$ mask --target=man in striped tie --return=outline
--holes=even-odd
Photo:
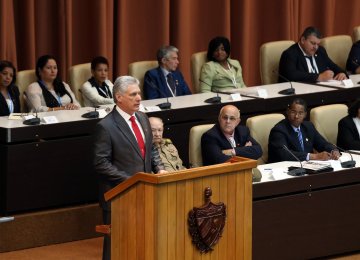
[[[284,145],[288,147],[301,161],[308,160],[328,160],[332,159],[336,160],[340,157],[340,153],[335,146],[325,140],[315,128],[311,122],[305,120],[307,113],[307,104],[303,99],[295,98],[287,108],[286,113],[287,118],[282,120],[273,127],[270,133],[269,138],[268,150],[269,156],[269,163],[281,161],[294,161],[295,159],[292,155],[284,150]]]

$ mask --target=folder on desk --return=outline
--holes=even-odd
[[[307,174],[313,174],[326,172],[330,172],[334,170],[330,163],[321,162],[311,161],[304,161],[306,162],[302,162],[302,166],[306,171]],[[292,166],[288,167],[288,169],[289,171],[293,169],[299,168],[301,167],[295,166]]]

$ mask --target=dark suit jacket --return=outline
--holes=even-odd
[[[144,172],[151,173],[151,171],[158,172],[159,168],[155,165],[152,165],[152,133],[150,124],[146,115],[141,112],[136,112],[136,116],[140,123],[144,132],[146,152],[145,159],[143,159],[136,139],[129,126],[115,108],[110,113],[96,125],[94,137],[94,164],[99,180],[99,199],[101,207],[105,210],[110,210],[110,204],[104,202],[104,193],[111,189],[120,183],[138,172]]]
[[[353,45],[348,56],[347,62],[346,65],[346,69],[352,73],[355,74],[355,70],[360,66],[360,41],[358,41],[353,44]]]
[[[330,152],[336,148],[331,144],[326,141],[317,131],[312,123],[308,121],[303,122],[300,127],[302,134],[304,147],[304,151],[301,150],[300,143],[298,139],[297,134],[293,129],[290,123],[287,119],[284,119],[278,123],[271,129],[269,137],[268,150],[268,163],[283,161],[295,161],[296,159],[282,147],[285,145],[302,161],[306,160],[307,154],[312,153],[314,149],[319,152],[325,151]]]
[[[222,153],[222,150],[231,149],[232,147],[228,140],[222,132],[218,123],[216,125],[202,135],[201,142],[203,166],[217,164],[225,162],[232,157]],[[234,138],[236,142],[236,148],[235,146],[236,155],[249,158],[256,160],[262,156],[262,151],[261,147],[254,138],[251,137],[249,129],[245,126],[239,125],[235,129]],[[244,146],[247,141],[251,141],[253,146]]]
[[[359,133],[354,122],[352,117],[348,115],[340,120],[338,124],[338,128],[337,145],[338,146],[343,149],[348,150],[360,150],[360,142]]]
[[[306,59],[303,54],[297,43],[295,43],[282,53],[280,60],[279,67],[279,74],[286,78],[290,81],[302,82],[315,83],[317,80],[319,74],[315,73],[309,73],[306,61]],[[336,76],[339,72],[347,73],[339,67],[329,58],[325,49],[320,45],[315,55],[315,60],[320,74],[321,73],[328,69],[332,70]],[[285,82],[287,81],[279,76],[278,82]]]
[[[167,85],[166,79],[160,67],[147,71],[144,77],[144,91],[146,99],[152,99],[168,97],[173,97]],[[192,94],[182,75],[180,71],[176,71],[172,72],[176,87],[176,96],[188,95]]]
[[[14,113],[20,113],[20,102],[19,97],[20,95],[18,87],[14,85],[10,85],[8,89],[9,89],[9,93],[13,102],[14,106]],[[0,94],[0,116],[8,116],[10,113],[7,103],[3,95]]]

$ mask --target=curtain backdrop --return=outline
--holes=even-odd
[[[245,83],[249,86],[260,85],[259,64],[259,48],[264,42],[289,39],[297,41],[304,28],[311,25],[318,27],[325,36],[344,34],[352,35],[353,27],[360,25],[360,0],[273,0],[269,1],[257,0],[100,0],[0,0],[0,59],[12,60],[19,70],[34,69],[36,60],[42,54],[53,54],[57,59],[62,77],[66,80],[68,68],[73,65],[89,62],[94,56],[101,55],[108,57],[111,67],[111,79],[127,74],[129,63],[142,60],[155,60],[156,51],[160,46],[170,44],[180,48],[180,68],[190,86],[190,58],[193,53],[206,50],[209,40],[215,36],[222,35],[230,38],[232,47],[232,58],[238,59],[242,65]]]

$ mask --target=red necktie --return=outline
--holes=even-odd
[[[135,134],[140,150],[143,158],[145,157],[145,145],[144,140],[142,136],[141,132],[135,120],[136,120],[134,116],[131,116],[130,119],[132,126],[132,128]]]

